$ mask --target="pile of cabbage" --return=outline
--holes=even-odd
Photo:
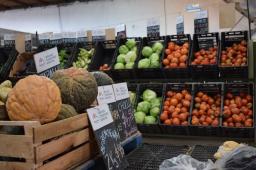
[[[114,65],[114,69],[132,69],[134,66],[135,61],[137,57],[137,48],[135,39],[128,39],[125,44],[126,45],[121,45],[118,50],[119,52],[119,54],[116,60],[116,64]]]
[[[138,64],[138,68],[159,68],[160,66],[160,56],[162,52],[163,48],[163,44],[160,42],[155,42],[152,47],[152,48],[149,46],[144,46],[142,50],[142,55],[144,58],[140,60],[139,60]]]
[[[79,51],[77,61],[73,62],[73,67],[78,68],[82,68],[87,69],[88,67],[91,62],[92,57],[94,53],[94,48],[93,48],[89,50],[83,49],[85,48],[80,48]]]
[[[143,101],[139,102],[136,109],[135,116],[136,123],[140,124],[144,123],[145,124],[156,124],[157,122],[157,117],[159,116],[160,112],[161,101],[161,97],[157,97],[157,93],[154,91],[150,89],[147,89],[143,92],[142,97]]]

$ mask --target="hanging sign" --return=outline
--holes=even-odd
[[[147,24],[147,37],[160,37],[160,20],[157,18],[150,18],[152,19],[148,19]]]
[[[176,31],[178,35],[180,34],[184,34],[184,17],[182,16],[178,16],[176,19]]]
[[[207,29],[209,29],[208,26],[209,28],[208,23],[208,14],[207,10],[205,10],[203,11],[197,12],[194,20],[194,30],[195,34],[203,34],[208,33],[209,30]]]
[[[121,118],[122,125],[124,129],[125,137],[126,138],[130,137],[130,136],[138,131],[134,116],[134,110],[131,102],[129,97],[128,86],[127,88],[127,83],[119,83],[117,84],[113,84],[113,87],[115,95],[117,108],[119,114]]]
[[[92,41],[104,41],[105,39],[105,29],[95,29],[97,30],[92,30]]]
[[[60,62],[59,59],[57,47],[54,47],[54,48],[38,53],[34,55],[34,59],[36,67],[37,73],[43,76],[49,77],[57,70],[58,70]]]
[[[126,162],[124,151],[121,145],[120,137],[114,123],[111,113],[107,104],[103,104],[93,108],[87,109],[88,116],[90,120],[95,136],[97,142],[101,153],[105,164],[107,169],[110,170],[120,170],[124,169],[127,165],[127,160]]]

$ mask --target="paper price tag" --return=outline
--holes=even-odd
[[[119,83],[117,84],[113,84],[113,87],[115,95],[116,100],[121,100],[127,98],[129,98],[129,94],[128,90],[127,83]]]
[[[60,64],[58,53],[57,47],[54,47],[54,48],[38,53],[34,55],[34,59],[36,67],[37,73],[40,73],[51,68]]]
[[[197,12],[195,18],[196,19],[208,18],[208,14],[207,10],[205,10],[203,11]]]
[[[112,85],[108,85],[104,86],[99,86],[98,89],[98,94],[97,99],[99,104],[107,104],[115,102],[115,96]]]
[[[93,129],[95,131],[113,122],[113,119],[111,113],[107,104],[103,104],[96,107],[88,109],[87,110],[88,115]]]

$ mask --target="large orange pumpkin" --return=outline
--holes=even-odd
[[[6,105],[9,117],[12,120],[18,121],[31,120],[36,120],[42,122],[40,123],[45,123],[50,122],[56,119],[61,108],[61,96],[60,91],[57,85],[53,81],[46,77],[33,75],[27,77],[23,79],[18,82],[10,93],[9,92],[8,99]]]

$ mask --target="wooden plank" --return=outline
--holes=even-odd
[[[36,143],[44,141],[48,139],[49,139],[63,135],[80,129],[84,128],[88,126],[88,121],[87,114],[81,114],[70,118],[55,122],[50,123],[40,126],[34,128],[34,142]]]
[[[45,164],[37,169],[38,170],[61,170],[68,169],[72,167],[76,166],[85,161],[90,159],[90,147],[89,143],[87,143],[68,153],[50,162]]]
[[[34,157],[33,143],[33,139],[31,136],[15,135],[10,135],[0,134],[0,155],[3,156],[17,157],[20,158],[33,159]]]
[[[36,121],[0,121],[0,126],[26,126],[24,125],[31,126],[39,126],[40,124],[40,122]]]
[[[30,163],[20,162],[4,162],[0,161],[0,169],[3,170],[33,170],[34,165]]]
[[[69,134],[62,137],[56,140],[52,140],[51,142],[44,144],[40,146],[36,147],[36,163],[39,163],[51,158],[59,154],[60,154],[69,149],[80,145],[88,141],[89,141],[89,130],[88,128],[80,131]]]

